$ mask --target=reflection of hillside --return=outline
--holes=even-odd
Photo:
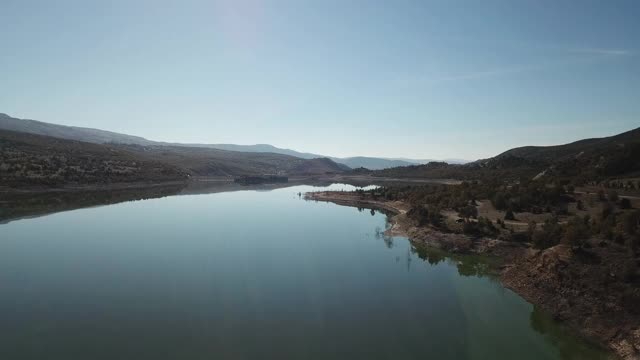
[[[290,181],[286,183],[257,184],[245,185],[230,181],[208,180],[203,180],[199,181],[194,181],[190,182],[180,191],[179,195],[185,195],[208,194],[224,192],[245,191],[265,191],[302,185],[321,186],[326,186],[331,184],[331,182],[313,181]]]
[[[544,341],[552,345],[552,349],[557,349],[560,359],[567,360],[598,359],[611,359],[610,354],[605,350],[576,336],[571,329],[554,320],[550,315],[537,306],[532,306],[529,322],[532,329],[543,335]],[[492,281],[498,281],[496,269],[498,264],[496,259],[479,255],[454,254],[432,247],[421,247],[411,246],[411,251],[421,259],[433,266],[437,265],[443,262],[456,266],[459,275],[464,276],[485,277]],[[461,291],[461,302],[467,302],[466,308],[471,304],[465,297],[471,295],[486,299],[478,291],[490,291],[489,287],[484,286],[471,290]],[[477,312],[481,310],[473,308],[467,312]],[[475,313],[472,316],[482,316],[487,314]],[[471,339],[477,339],[477,333]]]
[[[35,217],[82,208],[114,204],[124,202],[166,197],[166,196],[208,194],[239,191],[270,191],[276,189],[301,185],[324,186],[331,184],[327,182],[295,182],[272,184],[242,185],[229,181],[214,180],[210,181],[192,181],[186,184],[160,185],[143,188],[113,189],[109,190],[74,191],[36,192],[12,192],[2,193],[0,199],[0,224],[24,218]]]
[[[63,191],[40,193],[23,192],[19,193],[4,193],[0,202],[0,224],[24,218],[35,217],[82,208],[114,204],[123,202],[165,197],[178,194],[185,185],[172,185],[168,186],[156,186],[145,188],[110,190],[78,191]]]
[[[612,359],[604,350],[600,351],[594,351],[594,346],[588,346],[588,344],[571,335],[571,331],[567,328],[559,325],[551,316],[536,306],[534,306],[530,316],[530,324],[533,329],[544,336],[547,341],[554,345],[558,350],[562,359],[570,360],[593,359]]]

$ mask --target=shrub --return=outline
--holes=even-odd
[[[504,194],[500,192],[498,192],[492,199],[491,201],[493,205],[496,209],[501,210],[506,208],[507,204]]]
[[[542,227],[542,230],[536,230],[533,234],[532,239],[535,247],[541,249],[545,249],[557,245],[562,237],[563,231],[562,226],[558,224],[558,221],[556,217],[553,217],[547,220],[546,220]]]
[[[468,205],[461,208],[458,213],[460,217],[467,219],[472,218],[476,218],[478,214],[477,208],[476,207],[471,205]]]
[[[499,231],[488,219],[483,217],[479,217],[477,222],[465,222],[463,226],[463,232],[466,234],[478,236],[488,236],[493,237],[498,235]]]
[[[407,217],[408,217],[414,221],[419,227],[426,225],[429,223],[429,211],[423,206],[418,206],[416,207],[412,207],[407,213]]]
[[[516,220],[513,212],[510,208],[506,213],[504,217],[505,220]]]
[[[572,246],[579,246],[581,247],[588,238],[590,234],[590,230],[585,222],[582,218],[576,216],[570,219],[565,227],[562,238],[562,243]]]

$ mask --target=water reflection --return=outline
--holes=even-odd
[[[385,243],[386,247],[390,249],[393,248],[394,244],[394,238],[386,233],[386,231],[381,229],[380,227],[376,227],[375,231],[375,235],[374,235],[376,239],[381,239]]]
[[[298,193],[315,190],[308,186],[266,192],[222,183],[198,188],[173,188],[143,192],[84,195],[79,198],[43,198],[40,208],[48,211],[83,206],[92,206],[147,197],[165,197],[85,210],[3,225],[0,246],[0,281],[3,295],[0,299],[0,359],[107,359],[120,358],[155,359],[225,358],[388,359],[574,359],[577,352],[584,359],[597,359],[588,347],[571,349],[572,340],[536,313],[543,335],[533,330],[531,306],[491,279],[490,265],[481,258],[452,255],[433,249],[412,247],[406,239],[384,235],[390,224],[379,211],[359,213],[354,209],[327,203],[306,203]],[[330,190],[354,189],[345,185],[331,185]],[[215,195],[181,196],[207,192]]]
[[[561,355],[562,359],[569,360],[579,360],[591,358],[600,359],[611,359],[612,357],[603,351],[594,355],[593,345],[571,335],[571,330],[556,321],[547,313],[537,306],[533,306],[533,310],[530,316],[530,324],[533,329],[544,336],[558,350]]]
[[[8,191],[0,192],[0,225],[16,220],[42,216],[70,210],[115,204],[124,202],[144,200],[180,195],[196,195],[243,191],[270,191],[283,188],[299,186],[303,184],[330,190],[352,190],[357,187],[347,184],[334,184],[330,182],[307,180],[303,182],[298,182],[267,184],[243,185],[230,181],[210,181],[203,180],[185,183],[165,185],[159,184],[137,187],[114,189],[88,190],[59,190],[48,192],[18,191]],[[358,187],[367,190],[377,186]],[[302,199],[302,192],[297,192],[298,199]]]
[[[470,254],[462,254],[450,253],[440,249],[432,247],[412,245],[411,250],[414,253],[421,259],[432,265],[437,265],[442,262],[446,262],[451,265],[456,267],[459,275],[468,277],[469,276],[486,277],[495,280],[497,277],[497,266],[499,263],[499,259],[485,256]]]
[[[599,360],[614,359],[612,354],[597,345],[580,338],[569,328],[555,320],[547,313],[538,306],[531,306],[529,321],[531,329],[543,336],[544,341],[551,345],[557,352],[560,359],[567,360],[577,360],[594,359]],[[412,255],[416,256],[431,267],[436,267],[440,265],[455,266],[459,275],[466,278],[473,277],[486,279],[500,287],[498,268],[501,260],[493,257],[470,254],[456,254],[432,247],[409,244],[405,261],[408,270],[410,270]],[[375,238],[382,241],[387,249],[393,249],[395,241],[400,239],[386,235],[378,226],[375,233]],[[394,261],[401,262],[400,256],[396,256]],[[486,329],[491,332],[497,329]],[[472,353],[469,358],[474,358]],[[463,304],[468,301],[462,300]]]
[[[184,189],[184,185],[171,185],[167,186],[156,186],[145,188],[110,190],[80,191],[61,191],[38,193],[25,192],[5,193],[0,194],[0,225],[16,220],[41,216],[69,210],[114,204],[124,202],[160,198],[178,194]]]

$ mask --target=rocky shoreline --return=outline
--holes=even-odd
[[[419,227],[406,215],[411,206],[401,201],[389,201],[364,198],[353,192],[312,192],[304,195],[307,200],[329,202],[345,206],[371,208],[387,211],[393,225],[386,231],[388,235],[408,237],[415,244],[435,247],[455,253],[470,253],[483,254],[499,258],[502,265],[497,270],[502,284],[517,293],[529,302],[541,307],[555,318],[573,328],[578,334],[607,348],[621,358],[627,360],[640,359],[640,309],[634,310],[640,303],[640,291],[627,287],[621,279],[622,266],[611,250],[603,251],[596,246],[588,252],[580,252],[562,244],[542,251],[532,249],[528,245],[487,238],[475,238],[462,234],[443,232],[428,226]]]

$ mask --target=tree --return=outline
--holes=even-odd
[[[496,193],[492,200],[492,203],[496,209],[501,210],[505,208],[506,208],[507,203],[504,194],[500,192],[499,192],[497,193]]]
[[[461,208],[458,213],[460,217],[461,217],[468,221],[469,218],[476,218],[478,214],[477,208],[476,207],[471,205],[468,205]]]
[[[546,220],[542,226],[542,230],[534,232],[533,237],[533,242],[535,247],[541,249],[545,249],[558,244],[562,237],[563,232],[562,227],[558,224],[558,220],[555,216],[551,218]]]
[[[504,217],[505,220],[516,220],[513,212],[510,208],[506,213]]]
[[[588,227],[583,219],[577,216],[576,216],[569,220],[564,230],[561,242],[567,245],[581,247],[588,238],[590,234],[589,228]]]
[[[430,222],[429,215],[430,215],[428,209],[423,206],[412,207],[407,213],[407,216],[411,219],[415,221],[419,227],[427,224]]]
[[[527,233],[530,241],[531,239],[532,241],[535,231],[536,233],[537,228],[537,224],[535,221],[531,220],[528,224]]]
[[[441,209],[435,206],[430,206],[428,209],[428,219],[430,223],[434,226],[438,227],[442,227],[442,222]]]
[[[622,198],[620,201],[620,208],[623,209],[630,209],[631,207],[631,203],[629,199],[627,198]]]
[[[630,235],[635,235],[638,230],[638,226],[640,226],[640,210],[630,212],[626,212],[622,215],[620,220],[617,226],[620,231],[625,234]]]

